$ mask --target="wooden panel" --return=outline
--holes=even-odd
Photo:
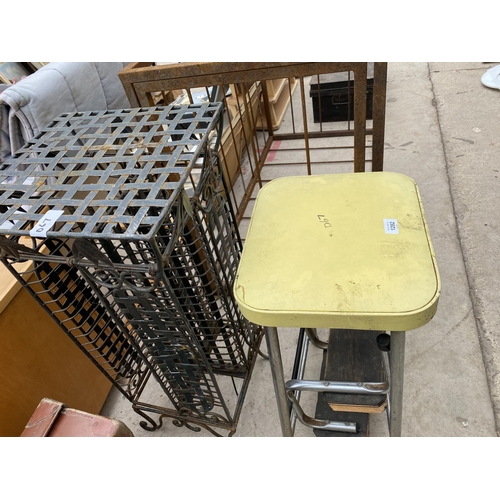
[[[376,331],[361,331],[333,329],[330,332],[328,349],[324,355],[321,371],[321,380],[349,382],[381,382],[387,380],[381,352],[378,348],[376,338],[382,332]],[[383,412],[386,406],[387,395],[360,395],[325,393],[319,392],[315,415],[318,419],[338,421],[353,422],[359,426],[360,431],[356,434],[352,434],[314,429],[315,435],[319,437],[365,437],[369,435],[369,414]]]
[[[111,387],[111,383],[75,345],[40,306],[35,301],[22,287],[8,303],[3,302],[4,307],[0,315],[0,436],[19,436],[42,398],[47,397],[60,401],[71,407],[91,413],[99,413]],[[2,288],[7,284],[2,280]],[[6,271],[2,264],[2,272]]]
[[[370,422],[368,413],[350,412],[345,412],[333,411],[323,396],[325,393],[318,393],[317,406],[316,404],[315,419],[355,423],[358,428],[358,432],[354,434],[320,429],[313,429],[314,434],[318,437],[368,437],[370,430],[369,426]],[[325,380],[326,361],[327,355],[324,351],[321,369],[321,380]]]
[[[376,338],[382,331],[365,331],[343,330],[330,330],[329,342],[324,375],[324,380],[348,382],[385,382],[387,378],[384,368],[382,354],[377,345]],[[324,398],[334,411],[357,411],[369,413],[378,413],[384,410],[386,403],[386,395],[359,395],[324,393]]]
[[[257,128],[262,129],[267,129],[278,130],[280,127],[290,103],[290,94],[292,96],[298,83],[298,79],[290,78],[290,84],[288,79],[281,79],[282,85],[278,87],[276,84],[277,80],[270,80],[275,83],[272,88],[273,93],[269,97],[269,109],[271,120],[271,128],[267,123],[267,121],[259,116],[257,123]]]

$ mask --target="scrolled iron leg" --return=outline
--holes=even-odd
[[[147,421],[140,421],[139,424],[144,430],[151,432],[155,431],[162,427],[163,422],[161,417],[158,424],[148,415],[135,406],[133,404],[132,406],[133,410]]]
[[[265,330],[266,340],[270,362],[275,394],[278,407],[278,411],[283,437],[292,437],[293,435],[288,407],[285,386],[284,374],[278,336],[277,327],[266,327]]]

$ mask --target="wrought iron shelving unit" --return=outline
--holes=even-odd
[[[40,304],[131,403],[135,411],[145,419],[140,426],[151,431],[160,427],[164,417],[172,418],[175,424],[197,430],[202,427],[217,435],[215,428],[222,428],[234,435],[263,333],[262,329],[244,320],[231,293],[242,246],[234,214],[216,153],[222,126],[220,102],[185,106],[166,106],[63,114],[1,167],[0,180],[0,259]],[[159,405],[144,400],[145,389],[150,379],[159,384],[169,404]],[[28,271],[17,271],[16,261],[33,261]],[[239,394],[235,395],[235,379],[242,380]]]

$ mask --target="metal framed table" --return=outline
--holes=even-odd
[[[286,389],[278,337],[278,327],[293,327],[349,329],[354,336],[358,330],[390,331],[389,389],[379,385],[377,390],[389,393],[388,417],[391,436],[401,436],[404,367],[405,331],[423,327],[436,313],[440,291],[440,279],[417,186],[413,180],[403,175],[389,172],[363,173],[289,177],[273,180],[261,190],[256,201],[234,287],[235,297],[244,316],[252,322],[266,327],[266,337],[283,435],[292,436],[287,396],[291,399],[289,383]],[[374,385],[330,382],[330,391],[369,393]],[[325,390],[324,383],[310,381],[311,390]]]

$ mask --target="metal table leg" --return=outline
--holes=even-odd
[[[288,408],[285,386],[284,374],[280,349],[277,328],[275,327],[265,327],[266,340],[272,375],[279,416],[282,430],[282,435],[285,437],[292,437],[293,435]]]
[[[402,428],[403,391],[404,377],[405,331],[391,331],[390,354],[390,408],[389,431],[391,437],[400,437]]]

